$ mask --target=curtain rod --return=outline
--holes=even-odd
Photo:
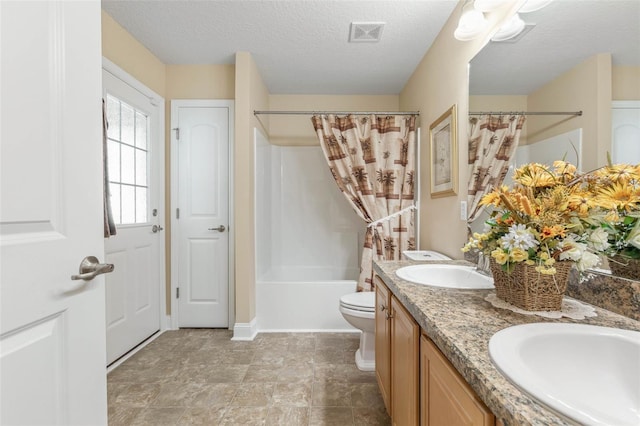
[[[258,111],[254,110],[254,115],[323,115],[334,114],[341,115],[339,114],[352,115],[419,115],[419,111],[349,111]]]
[[[486,111],[482,112],[469,112],[469,115],[506,115],[561,115],[582,116],[583,111],[568,112],[538,112],[516,111]]]

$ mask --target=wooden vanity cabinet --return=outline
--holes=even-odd
[[[408,311],[407,311],[392,294],[391,299],[391,394],[392,404],[391,417],[393,426],[419,425],[419,348],[420,328]]]
[[[386,408],[392,419],[392,425],[404,426],[419,425],[419,346],[420,328],[413,318],[390,292],[380,278],[376,276],[376,330],[375,334],[376,352],[376,377]]]
[[[375,284],[375,368],[376,378],[385,406],[387,413],[391,414],[391,336],[390,320],[389,316],[390,308],[390,292],[379,277],[376,275],[374,280]]]
[[[492,426],[496,424],[494,416],[440,351],[424,334],[420,339],[420,392],[421,426],[447,426],[451,425],[470,426]]]

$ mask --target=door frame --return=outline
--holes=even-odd
[[[169,101],[171,105],[170,154],[171,163],[170,170],[170,206],[169,210],[171,218],[171,293],[170,297],[171,305],[171,329],[179,329],[179,302],[176,296],[179,278],[178,273],[178,253],[177,248],[179,243],[178,220],[175,213],[178,206],[178,149],[175,128],[177,127],[178,107],[224,107],[229,108],[229,124],[228,135],[229,139],[228,162],[228,236],[228,328],[232,329],[235,322],[235,234],[234,211],[234,148],[235,144],[234,129],[235,117],[234,100],[211,99],[207,100],[183,99],[173,99]]]
[[[102,69],[108,72],[133,88],[149,99],[151,104],[159,108],[158,121],[156,131],[158,135],[158,151],[157,155],[159,166],[157,170],[158,175],[157,179],[160,186],[158,196],[158,208],[159,210],[157,220],[160,225],[166,227],[166,215],[165,194],[166,190],[165,171],[166,167],[165,154],[165,99],[150,89],[107,58],[102,57]],[[159,253],[160,265],[158,273],[159,281],[158,285],[160,309],[159,314],[160,334],[170,328],[170,319],[167,315],[166,302],[166,288],[167,284],[166,275],[166,237],[160,239],[159,246]],[[111,365],[119,366],[119,361]],[[127,355],[125,355],[122,360],[126,359]],[[130,355],[135,352],[129,352]]]

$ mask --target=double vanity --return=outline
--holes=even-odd
[[[493,291],[485,276],[477,273],[467,261],[418,263],[410,261],[374,262],[376,289],[376,377],[394,425],[446,425],[457,424],[480,425],[568,425],[583,424],[638,425],[640,420],[640,322],[595,306],[596,316],[581,320],[551,319],[517,313],[494,307],[484,298]]]

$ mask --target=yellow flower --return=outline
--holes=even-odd
[[[632,180],[636,180],[640,179],[640,175],[638,165],[617,164],[610,166],[604,167],[600,169],[595,172],[596,176],[603,178],[612,180],[613,182],[620,183],[626,183]]]
[[[496,249],[491,252],[491,256],[495,259],[498,264],[502,265],[506,263],[509,259],[509,255],[506,253],[501,249]]]
[[[520,262],[526,260],[528,257],[528,253],[524,250],[520,248],[514,248],[511,252],[510,256],[511,260],[515,261],[516,262]]]
[[[514,174],[514,180],[524,186],[529,187],[534,187],[538,188],[543,187],[549,187],[555,185],[557,182],[556,176],[545,166],[537,163],[532,163],[523,166],[517,169]]]
[[[549,267],[541,265],[540,265],[535,268],[536,272],[537,272],[544,275],[554,275],[556,272],[556,268],[554,267]]]
[[[633,208],[637,209],[640,202],[637,191],[630,185],[621,182],[617,182],[601,189],[600,189],[595,202],[606,209],[608,205],[618,209],[624,209],[630,212]]]

